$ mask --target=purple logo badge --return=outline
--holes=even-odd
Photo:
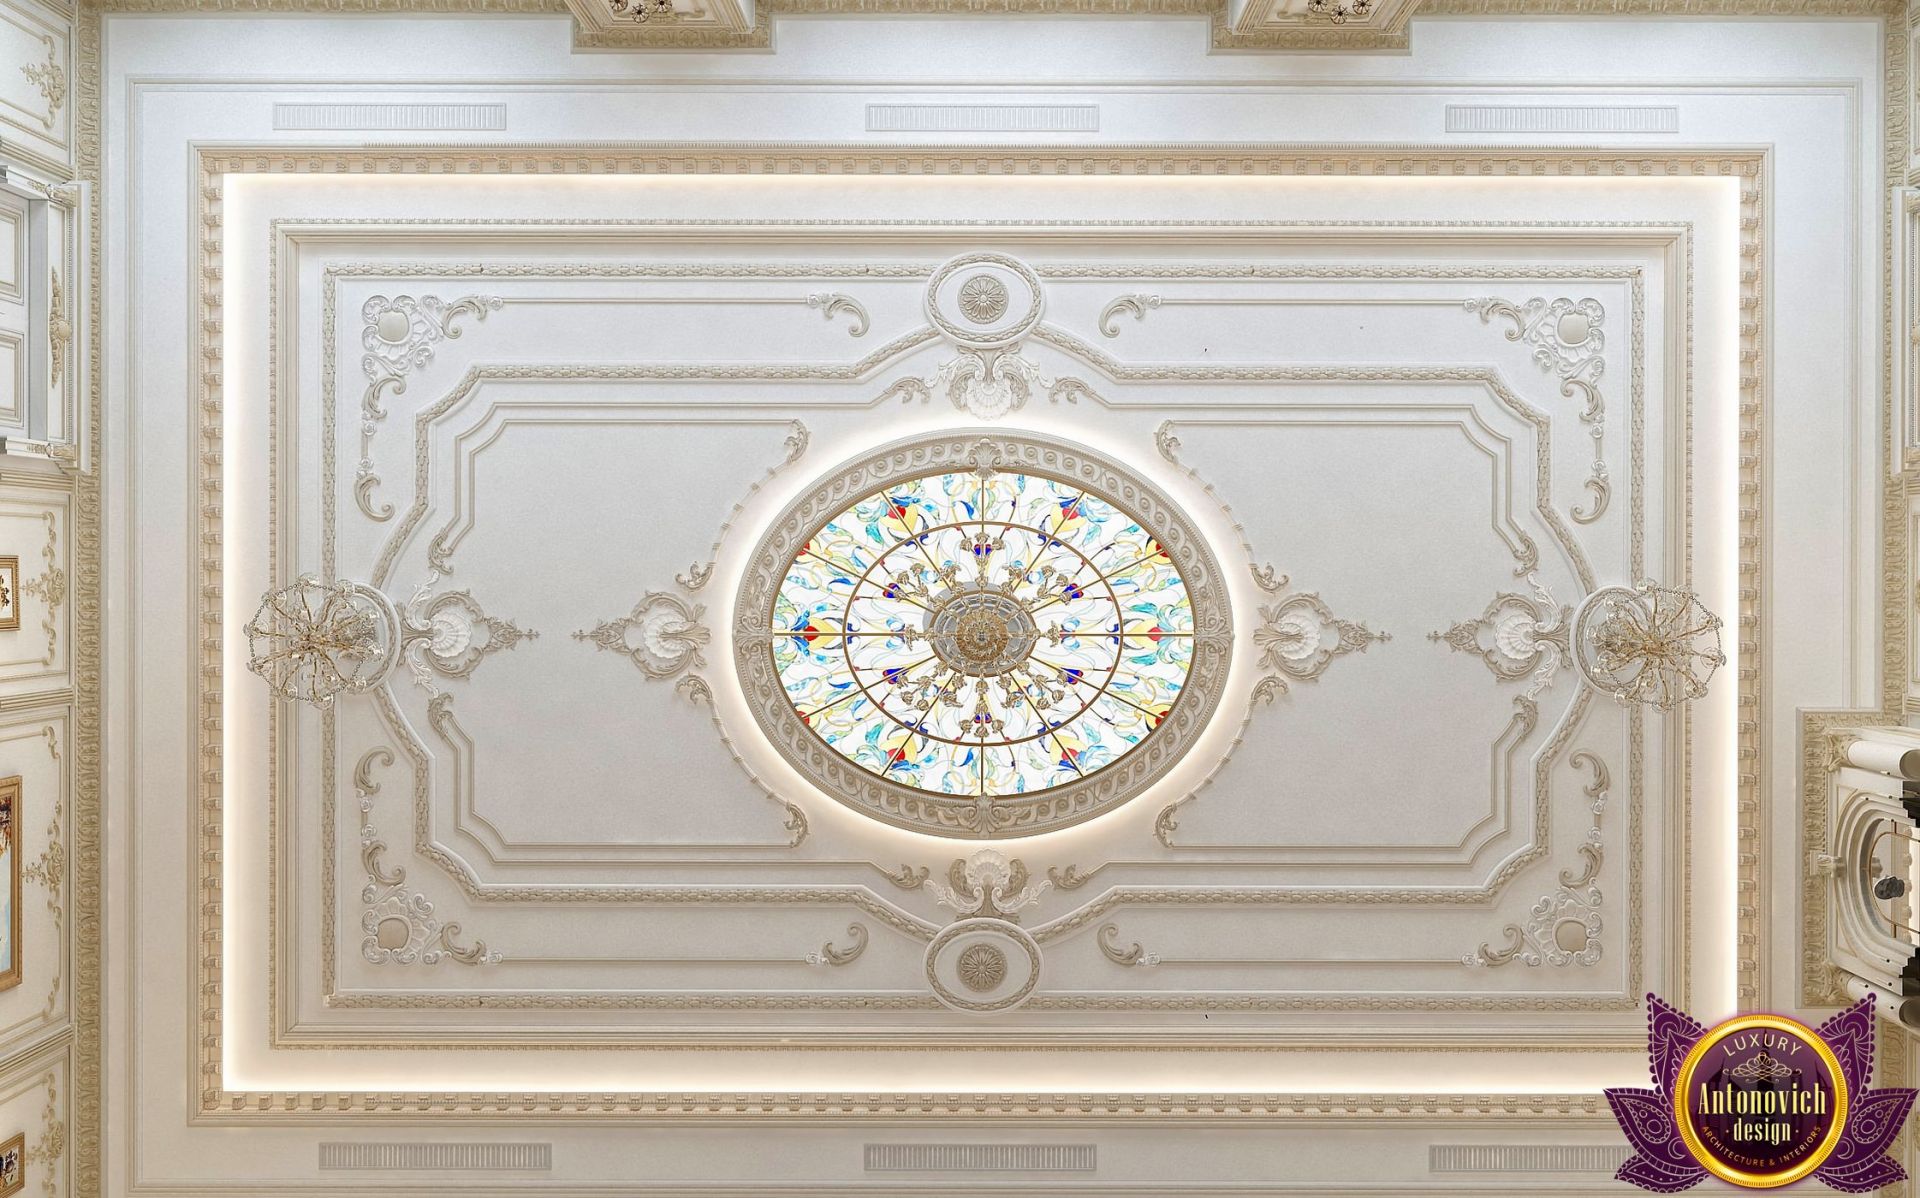
[[[1811,1177],[1837,1190],[1861,1194],[1904,1179],[1905,1171],[1885,1154],[1920,1092],[1910,1089],[1869,1090],[1873,1050],[1873,999],[1864,999],[1815,1029],[1779,1015],[1741,1015],[1709,1029],[1683,1012],[1648,995],[1650,1071],[1658,1089],[1608,1088],[1607,1100],[1635,1152],[1615,1176],[1649,1191],[1668,1193],[1688,1189],[1710,1175],[1746,1188],[1778,1188]]]

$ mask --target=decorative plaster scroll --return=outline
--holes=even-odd
[[[395,509],[384,503],[376,503],[372,495],[380,482],[371,459],[371,447],[379,425],[388,415],[381,402],[383,393],[402,394],[406,389],[408,375],[432,362],[438,344],[463,335],[456,322],[464,315],[483,322],[489,312],[500,310],[505,302],[498,296],[473,295],[449,303],[432,295],[404,295],[370,297],[363,306],[362,369],[368,381],[361,403],[360,426],[361,455],[353,493],[358,507],[368,518],[383,522],[392,518]]]
[[[425,635],[413,639],[406,649],[407,659],[418,684],[431,693],[438,693],[428,674],[428,669],[449,678],[469,677],[485,657],[515,647],[523,640],[538,639],[538,632],[524,629],[508,620],[489,615],[466,589],[432,595],[432,588],[441,576],[436,570],[421,584],[407,607],[407,621],[413,628],[425,630]]]
[[[24,63],[20,69],[26,77],[40,92],[49,109],[43,120],[47,129],[52,130],[55,126],[58,115],[67,100],[68,82],[66,72],[57,56],[55,39],[49,35],[41,35],[46,57],[44,63]]]
[[[1602,894],[1595,883],[1603,862],[1604,850],[1601,821],[1612,780],[1604,762],[1592,752],[1579,750],[1568,759],[1573,766],[1590,768],[1593,778],[1585,787],[1593,823],[1579,849],[1582,864],[1578,875],[1567,869],[1559,874],[1559,888],[1535,904],[1525,925],[1508,924],[1504,930],[1507,942],[1499,948],[1483,943],[1477,951],[1460,958],[1468,966],[1502,966],[1517,960],[1530,967],[1596,964],[1602,957]]]
[[[956,409],[983,420],[995,420],[1026,406],[1036,389],[1047,389],[1056,402],[1061,396],[1056,382],[1016,349],[965,351],[941,365],[931,379],[907,378],[896,382],[883,394],[883,400],[897,397],[903,402],[929,402],[935,393],[943,394]]]
[[[38,856],[21,868],[21,880],[37,883],[45,888],[47,906],[61,950],[52,955],[48,991],[40,1016],[44,1020],[51,1019],[55,1013],[64,975],[67,911],[64,895],[68,856],[65,838],[65,785],[56,789],[54,804],[47,823],[47,844]],[[55,764],[61,764],[58,736],[52,724],[46,724],[39,731]],[[17,944],[13,950],[17,955],[21,949]]]
[[[1362,623],[1339,618],[1315,593],[1296,593],[1276,603],[1259,608],[1263,623],[1254,630],[1254,642],[1259,651],[1258,664],[1269,672],[1255,683],[1253,697],[1271,704],[1277,694],[1288,691],[1288,680],[1311,681],[1322,675],[1336,658],[1355,652],[1364,652],[1372,643],[1392,640],[1387,632],[1374,633]],[[1260,581],[1260,571],[1255,569],[1256,582]]]
[[[42,601],[41,626],[47,638],[47,651],[40,664],[51,667],[56,656],[57,634],[57,617],[67,596],[68,588],[67,573],[58,565],[57,524],[53,511],[41,512],[46,528],[46,541],[41,550],[45,566],[43,572],[21,583],[19,589],[22,594],[35,596]]]
[[[1572,608],[1557,604],[1533,571],[1526,576],[1534,591],[1533,596],[1508,592],[1497,595],[1480,616],[1429,634],[1429,640],[1448,644],[1454,651],[1477,654],[1496,678],[1505,683],[1531,677],[1522,697],[1533,702],[1551,685],[1560,666],[1570,661],[1569,628]]]
[[[649,679],[664,680],[705,665],[702,650],[711,638],[711,630],[701,622],[705,605],[691,604],[667,592],[649,591],[637,602],[629,614],[599,624],[593,629],[574,631],[573,639],[590,642],[600,649],[625,655]],[[705,688],[707,683],[691,675],[683,683]]]
[[[847,931],[853,942],[849,948],[839,949],[830,941],[823,943],[819,951],[807,954],[805,962],[813,965],[844,966],[861,956],[870,941],[866,926],[856,922],[849,925]]]
[[[61,1113],[55,1073],[47,1071],[40,1080],[46,1091],[46,1101],[42,1111],[40,1133],[24,1155],[26,1161],[39,1164],[42,1193],[48,1198],[56,1198],[64,1192],[60,1184],[62,1162],[68,1147],[68,1127]]]
[[[752,497],[785,468],[801,459],[811,442],[811,431],[802,421],[790,421],[784,442],[785,456],[766,470],[762,477],[751,484],[743,497],[736,503],[718,532],[709,552],[708,561],[693,563],[686,572],[674,575],[676,583],[689,592],[697,591],[709,582],[722,545],[736,520]]]
[[[1031,882],[1027,867],[1019,858],[1009,859],[997,851],[984,848],[968,857],[955,859],[949,867],[947,885],[925,878],[921,884],[941,905],[957,912],[961,918],[996,918],[1018,923],[1017,912],[1039,901],[1053,886],[1050,880]]]
[[[1587,425],[1594,444],[1594,458],[1585,487],[1594,496],[1591,509],[1573,508],[1572,519],[1585,525],[1597,521],[1606,510],[1611,496],[1611,482],[1604,456],[1605,404],[1598,383],[1604,369],[1604,309],[1596,299],[1533,298],[1518,306],[1500,298],[1486,297],[1466,300],[1465,310],[1479,315],[1483,323],[1490,323],[1496,315],[1512,321],[1514,327],[1505,333],[1509,341],[1521,341],[1533,347],[1533,358],[1542,370],[1559,377],[1561,395],[1582,400],[1581,421]]]
[[[459,944],[460,923],[440,920],[431,901],[408,885],[405,867],[389,867],[382,861],[388,846],[380,840],[372,819],[374,799],[381,788],[371,775],[376,763],[385,767],[393,762],[392,750],[378,747],[363,754],[353,770],[361,817],[361,861],[368,879],[360,894],[366,909],[360,924],[366,936],[361,945],[362,958],[375,965],[391,964],[432,966],[448,960],[471,966],[499,963],[503,958],[478,939],[469,947]],[[450,699],[439,694],[431,701],[434,709],[443,709]]]
[[[64,284],[58,268],[53,266],[49,271],[49,283],[50,295],[48,307],[49,371],[50,387],[56,391],[60,390],[65,379],[67,358],[74,334],[74,324],[69,312]]]

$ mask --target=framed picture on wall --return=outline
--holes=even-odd
[[[0,991],[17,985],[22,981],[21,896],[20,828],[21,824],[22,778],[18,775],[0,779],[0,896],[4,896],[6,911],[0,918],[0,936],[4,936],[4,945],[0,945]],[[12,1191],[0,1184],[0,1198]]]
[[[0,556],[0,631],[17,630],[21,627],[21,616],[19,582],[19,559],[17,555]]]
[[[25,1188],[24,1160],[25,1136],[23,1131],[0,1145],[0,1198],[19,1193]]]

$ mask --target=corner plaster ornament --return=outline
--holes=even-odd
[[[954,860],[948,870],[946,886],[929,878],[921,883],[940,905],[956,911],[963,917],[991,917],[1018,923],[1017,913],[1039,901],[1053,886],[1049,880],[1031,881],[1028,869],[1021,860],[1008,858],[994,850],[984,849],[968,857]]]
[[[1011,1010],[1026,1002],[1039,983],[1042,960],[1040,949],[1033,937],[1013,923],[995,918],[967,918],[950,925],[932,937],[924,957],[925,977],[937,1000],[953,1009],[974,1014],[988,1014]]]
[[[1464,965],[1495,967],[1517,961],[1529,967],[1593,966],[1602,958],[1602,893],[1595,884],[1605,856],[1601,822],[1611,784],[1610,773],[1602,759],[1583,749],[1571,755],[1570,764],[1591,770],[1593,780],[1584,787],[1593,823],[1578,849],[1582,864],[1578,873],[1564,869],[1559,876],[1559,887],[1534,905],[1524,926],[1509,923],[1505,928],[1506,944],[1497,948],[1483,943],[1477,951],[1461,958]]]
[[[1260,607],[1263,623],[1253,632],[1255,645],[1260,651],[1257,663],[1269,673],[1256,682],[1252,696],[1271,703],[1276,695],[1288,691],[1290,681],[1311,681],[1322,675],[1336,658],[1355,652],[1364,652],[1371,644],[1391,640],[1390,633],[1370,631],[1363,623],[1338,618],[1316,594],[1299,592],[1275,604]],[[1265,586],[1259,569],[1254,569],[1255,581]]]
[[[1727,660],[1722,648],[1722,619],[1707,609],[1695,593],[1642,580],[1635,587],[1607,586],[1586,597],[1573,617],[1572,656],[1576,670],[1588,684],[1624,703],[1643,704],[1665,712],[1704,695],[1714,674]]]
[[[1455,651],[1478,655],[1497,679],[1505,683],[1529,679],[1522,697],[1531,703],[1550,686],[1569,654],[1568,635],[1570,608],[1558,605],[1534,572],[1526,576],[1534,591],[1531,595],[1507,592],[1496,595],[1480,616],[1429,634],[1429,640],[1448,644]]]
[[[701,623],[705,606],[690,605],[675,595],[663,592],[648,592],[639,600],[629,614],[574,633],[574,639],[593,643],[598,649],[624,654],[650,679],[666,679],[705,665],[702,651],[711,638],[711,631]]]
[[[244,629],[250,648],[249,669],[261,677],[276,696],[328,709],[340,693],[361,693],[379,684],[394,665],[402,643],[400,622],[391,602],[375,590],[350,582],[324,583],[307,574],[290,585],[266,593],[254,618]]]
[[[1232,629],[1219,568],[1196,529],[1157,489],[1108,459],[1071,444],[1034,436],[949,433],[886,446],[824,477],[773,521],[745,571],[735,605],[734,647],[744,692],[763,731],[796,769],[835,799],[886,823],[945,836],[1022,836],[1077,823],[1130,798],[1162,775],[1200,734],[1223,686]],[[697,646],[683,643],[660,665],[684,664]]]
[[[371,776],[375,764],[392,765],[393,753],[383,747],[363,753],[353,772],[361,816],[361,862],[368,879],[360,894],[366,909],[362,918],[362,957],[370,963],[433,966],[447,960],[471,966],[498,963],[503,958],[478,939],[470,947],[459,943],[461,924],[439,919],[432,902],[409,886],[404,867],[388,867],[383,860],[387,848],[372,822],[373,802],[381,787]]]
[[[360,431],[361,459],[356,469],[355,501],[362,513],[372,520],[387,521],[395,513],[391,505],[374,501],[373,492],[380,482],[371,460],[371,446],[378,427],[387,414],[381,402],[384,393],[404,394],[408,375],[432,362],[438,344],[463,335],[457,321],[466,315],[479,322],[505,305],[499,296],[469,296],[449,303],[435,296],[374,295],[363,304],[362,369],[368,383],[362,398]]]
[[[1610,474],[1604,458],[1605,405],[1598,383],[1604,369],[1604,307],[1596,300],[1559,298],[1549,301],[1538,296],[1519,306],[1505,300],[1488,297],[1466,300],[1465,310],[1479,315],[1484,324],[1499,316],[1511,321],[1514,327],[1506,332],[1507,339],[1531,345],[1536,365],[1559,378],[1561,395],[1582,400],[1581,421],[1588,426],[1595,454],[1585,486],[1593,497],[1591,508],[1574,507],[1570,514],[1577,523],[1590,524],[1598,520],[1608,507],[1611,494]]]

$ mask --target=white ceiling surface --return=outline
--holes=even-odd
[[[1099,131],[1068,143],[1198,141],[1485,143],[1443,131],[1448,103],[1643,104],[1677,108],[1678,134],[1581,136],[1582,145],[1771,147],[1771,293],[1769,757],[1776,876],[1796,877],[1793,708],[1871,699],[1878,651],[1873,385],[1878,376],[1878,25],[1865,22],[1418,22],[1412,57],[1207,55],[1199,21],[785,20],[771,54],[570,54],[567,19],[108,18],[106,22],[108,415],[111,526],[138,530],[109,551],[109,870],[117,897],[109,955],[109,1082],[132,1176],[207,1177],[204,1141],[178,1124],[191,1067],[192,843],[186,820],[194,719],[181,697],[192,666],[190,522],[150,516],[192,512],[187,381],[192,342],[190,145],[443,140],[937,142],[864,133],[867,103],[1098,103]],[[1695,232],[1697,585],[1725,598],[1730,532],[1728,445],[1709,446],[1705,429],[1728,427],[1734,207],[1729,184],[1688,182],[1167,179],[364,179],[301,177],[228,181],[225,345],[231,442],[261,435],[270,221],[577,219],[968,221],[1690,222]],[[800,1061],[775,1051],[269,1050],[265,894],[258,705],[229,712],[226,1028],[227,1088],[386,1089],[1573,1091],[1634,1079],[1633,1012],[1547,1016],[1535,1026],[1621,1035],[1608,1053],[1043,1052],[808,1051]],[[1696,733],[1694,989],[1703,1014],[1731,1006],[1726,743],[1714,734],[1733,680],[1724,675]],[[1124,454],[1207,528],[1234,583],[1243,632],[1255,623],[1240,545],[1218,510],[1151,447],[1156,414],[1130,425],[1038,400],[1009,421]],[[504,133],[276,132],[272,105],[303,100],[505,102]],[[868,428],[802,412],[817,440],[767,491],[769,506],[868,443],[973,421],[936,400]],[[622,358],[590,336],[531,340],[504,321],[455,344],[403,412],[440,396],[469,361]],[[1158,791],[1110,819],[1009,850],[1050,864],[1146,851]],[[258,577],[262,456],[229,458],[229,577]],[[1340,614],[1392,629],[1394,653],[1437,656],[1477,698],[1504,696],[1479,662],[1449,654],[1408,618],[1374,621],[1363,590],[1332,601]],[[1410,357],[1510,355],[1508,378],[1545,408],[1552,388],[1490,329],[1462,315],[1459,348],[1423,324]],[[256,1133],[222,1165],[231,1177],[306,1177],[312,1132]],[[1256,715],[1256,731],[1342,700],[1343,671],[1391,660],[1376,647]],[[806,804],[818,842],[896,854],[903,844],[819,798]],[[675,1145],[592,1149],[610,1163],[698,1177],[708,1142],[690,1135]],[[1112,340],[1074,329],[1105,352],[1183,351],[1164,309]],[[1212,433],[1190,436],[1185,463],[1245,487],[1258,476]],[[313,1017],[401,1035],[445,1032],[418,1012],[325,1012]],[[1537,262],[1655,261],[1566,232]],[[907,328],[906,300],[861,341],[823,327],[813,343],[858,356]],[[1259,555],[1316,589],[1277,544],[1289,532],[1237,504]],[[1528,254],[1464,235],[1424,254],[1490,264]],[[1112,253],[1025,234],[1017,252],[1033,261]],[[1263,1026],[1394,1029],[1392,1016],[1322,1015]],[[339,257],[468,255],[463,249],[343,243]],[[881,258],[936,261],[974,240],[952,232]],[[1787,1005],[1799,955],[1785,939],[1775,946],[1774,1007]],[[1044,1026],[1024,1012],[1016,1022],[944,1022],[989,1044],[1000,1028]],[[1184,826],[1224,835],[1203,813],[1233,786],[1232,765]],[[1787,937],[1799,921],[1790,888],[1777,888],[1771,925]],[[615,660],[637,706],[673,698]],[[877,376],[928,375],[947,350],[935,347]],[[869,873],[866,885],[932,919],[946,916]],[[975,846],[919,840],[920,860],[934,866]],[[1245,361],[1265,354],[1254,325],[1230,323]],[[1649,328],[1676,328],[1665,292],[1648,295]],[[1435,1022],[1440,1031],[1491,1031],[1504,1015]],[[544,625],[540,651],[591,653]],[[454,887],[426,861],[407,861],[420,886]],[[691,517],[703,539],[727,516],[724,504]],[[1578,437],[1570,402],[1554,409],[1556,436]],[[361,879],[348,851],[341,884],[350,906]],[[1250,251],[1232,246],[1182,250],[1223,262]],[[303,354],[319,345],[310,307],[302,310]],[[1403,763],[1375,728],[1384,776]],[[1391,248],[1340,246],[1340,255],[1392,259]],[[725,554],[747,553],[754,529],[743,522]],[[542,1018],[498,1026],[537,1041]],[[1578,466],[1555,466],[1564,508]],[[342,356],[343,393],[355,393],[355,360]],[[1672,797],[1652,779],[1648,819]],[[671,251],[709,258],[738,252],[697,245]],[[847,914],[829,909],[813,922],[837,932]],[[1608,434],[1623,434],[1625,403],[1614,403]],[[1600,565],[1601,582],[1626,580],[1617,561]],[[1245,692],[1217,717],[1237,727]],[[732,683],[724,650],[706,673]],[[1626,357],[1607,363],[1618,400]],[[1648,532],[1655,561],[1672,527]],[[1177,1151],[1155,1165],[1181,1178]],[[1291,245],[1292,260],[1333,252]]]

